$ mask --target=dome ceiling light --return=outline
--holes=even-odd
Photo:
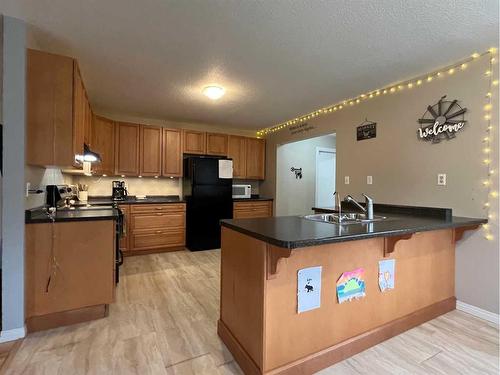
[[[216,100],[220,99],[225,93],[225,89],[222,87],[214,85],[210,85],[203,88],[202,93],[210,99],[215,101]]]

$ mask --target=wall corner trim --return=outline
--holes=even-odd
[[[480,308],[457,300],[456,305],[456,309],[464,312],[479,318],[498,325],[500,324],[500,315]]]
[[[18,328],[2,331],[0,333],[0,343],[2,343],[17,340],[25,337],[26,335],[26,326]]]

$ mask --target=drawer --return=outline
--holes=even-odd
[[[165,212],[185,212],[187,206],[183,203],[174,204],[139,204],[131,205],[131,213],[142,213]]]
[[[170,247],[185,246],[185,230],[156,230],[152,231],[150,230],[148,231],[137,232],[131,235],[131,246],[133,250],[149,249]]]
[[[269,210],[271,206],[272,202],[270,201],[254,201],[252,202],[234,202],[232,207],[236,210],[261,209],[265,209]]]
[[[131,231],[134,232],[137,230],[146,230],[156,228],[161,229],[180,228],[184,228],[185,224],[185,213],[182,212],[174,213],[158,211],[153,213],[136,213],[132,215],[131,226]]]
[[[269,207],[264,208],[242,209],[234,210],[233,213],[233,218],[237,219],[250,218],[257,218],[270,217],[271,213]]]

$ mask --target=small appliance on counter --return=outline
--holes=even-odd
[[[224,158],[201,156],[199,157],[189,157],[184,160],[184,171],[183,188],[184,198],[186,202],[186,247],[192,251],[215,249],[220,248],[221,236],[220,219],[232,219],[233,205],[231,194],[232,178],[232,160]]]
[[[251,185],[247,185],[239,184],[241,185],[236,184],[232,184],[232,198],[236,199],[245,198],[251,198]]]
[[[128,195],[126,186],[125,185],[125,181],[112,181],[112,196],[113,200],[118,201],[123,201],[127,199],[127,195]]]
[[[71,200],[76,200],[78,195],[78,190],[74,187],[67,185],[46,185],[46,203],[49,208],[59,208],[68,206]]]

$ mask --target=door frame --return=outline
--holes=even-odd
[[[320,147],[316,147],[315,164],[315,196],[314,203],[315,201],[315,206],[318,206],[318,186],[319,186],[318,182],[319,178],[318,169],[318,164],[319,154],[322,152],[332,153],[335,154],[335,172],[334,170],[335,178],[335,186],[337,185],[336,172],[336,148]],[[333,191],[332,194],[333,196]]]

